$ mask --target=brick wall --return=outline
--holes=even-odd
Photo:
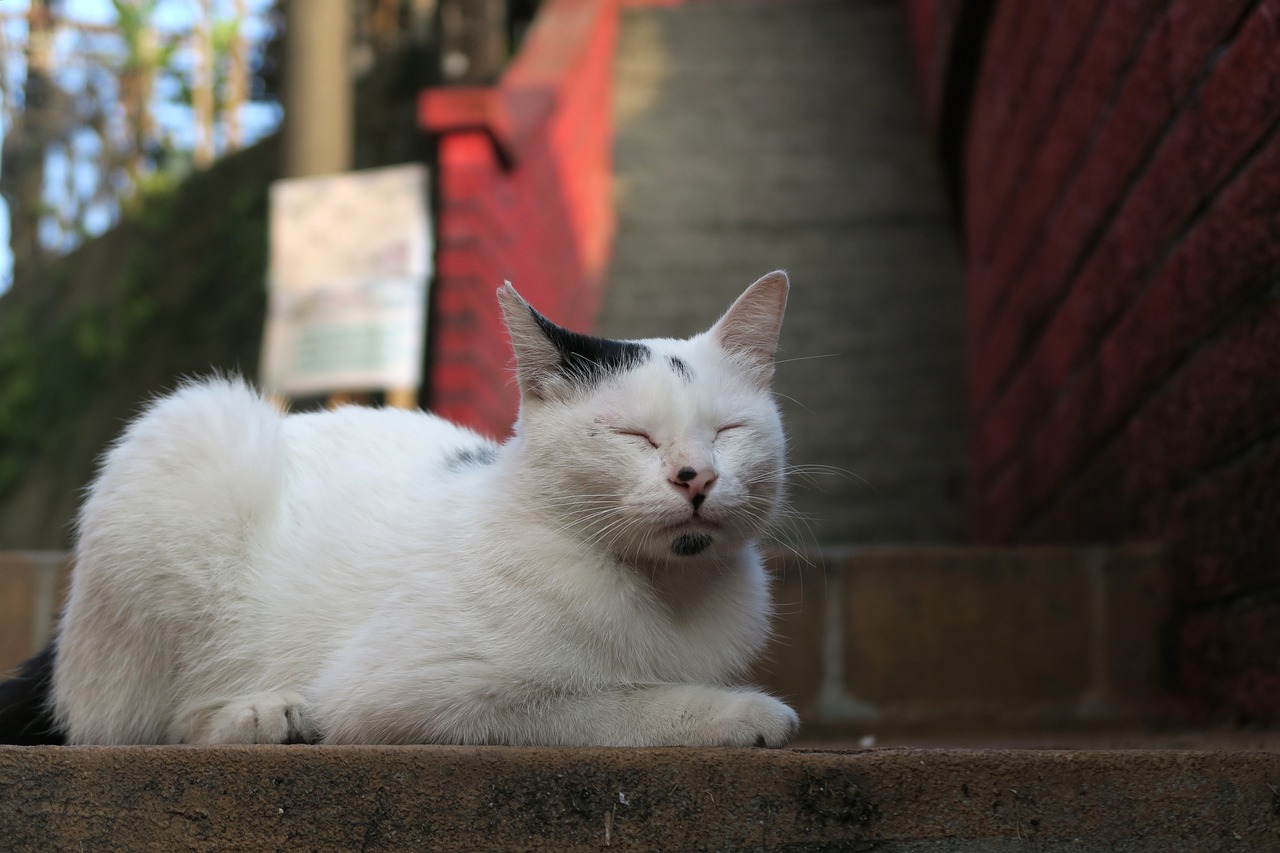
[[[430,408],[448,418],[497,437],[507,434],[516,412],[517,392],[509,369],[511,354],[494,295],[503,280],[510,280],[522,294],[552,320],[577,329],[589,329],[594,321],[613,228],[611,85],[617,10],[615,0],[545,0],[518,53],[497,84],[491,87],[455,87],[427,90],[420,101],[421,126],[438,137],[437,269],[432,302],[429,385]]]
[[[19,664],[43,648],[51,638],[58,613],[68,588],[70,561],[66,553],[58,551],[0,551],[0,679],[9,677]]]
[[[1166,543],[1176,609],[1166,637],[1173,678],[1199,717],[1280,721],[1280,381],[1280,0],[1075,0],[1069,3],[972,0],[961,7],[989,7],[967,90],[956,91],[936,68],[955,73],[959,40],[929,36],[947,0],[907,0],[925,103],[963,113],[964,134],[942,143],[942,156],[956,172],[967,268],[971,450],[969,521],[973,539],[986,542],[1111,541],[1154,537]]]

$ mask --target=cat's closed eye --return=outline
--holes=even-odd
[[[731,433],[745,428],[745,424],[736,423],[718,427],[716,434],[716,438],[720,438],[727,433]]]
[[[650,435],[646,432],[638,430],[621,430],[614,430],[619,435],[638,439],[644,441],[651,447],[657,449],[659,446]]]

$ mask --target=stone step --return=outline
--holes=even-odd
[[[796,748],[783,750],[539,749],[488,747],[0,747],[0,847],[4,849],[287,850],[804,850],[974,851],[1035,849],[1188,851],[1280,849],[1280,734],[1261,732],[1156,732],[1142,725],[1160,700],[1158,634],[1165,606],[1158,552],[1148,548],[1083,549],[921,548],[828,549],[812,555],[773,554],[779,609],[778,632],[754,678],[794,702],[806,723]],[[33,649],[48,634],[48,619],[66,579],[65,555],[27,555],[0,558],[0,599],[12,610],[0,629]],[[20,591],[31,607],[13,609]]]
[[[829,750],[577,749],[280,746],[276,747],[0,747],[0,845],[6,850],[492,850],[933,851],[1272,851],[1280,849],[1280,753],[1258,751]]]
[[[1132,725],[1167,718],[1171,704],[1163,692],[1159,637],[1168,606],[1158,550],[1138,545],[1115,548],[1015,548],[927,547],[827,549],[815,555],[774,554],[778,614],[776,635],[754,674],[754,680],[779,692],[795,706],[809,736],[966,729],[1005,733],[1020,729]]]
[[[1161,694],[1160,627],[1167,609],[1158,551],[1131,545],[1113,549],[926,547],[828,549],[804,555],[780,551],[771,556],[778,612],[775,637],[750,679],[786,697],[801,714],[805,737],[822,738],[930,731],[1041,731],[1049,727],[1129,726],[1165,717],[1168,706]],[[0,624],[0,668],[18,662],[43,646],[65,585],[68,562],[64,553],[0,554],[0,600],[8,614]]]

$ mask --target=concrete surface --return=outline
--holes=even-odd
[[[1168,715],[1170,708],[1159,637],[1169,609],[1159,550],[1137,545],[1109,549],[1057,547],[1021,548],[920,546],[831,549],[804,557],[779,552],[772,558],[777,612],[774,636],[750,677],[787,700],[801,716],[803,736],[810,739],[890,733],[956,731],[985,732],[994,739],[1014,731],[1096,730],[1101,726],[1131,728]]]
[[[706,328],[746,285],[770,269],[786,268],[794,285],[781,343],[778,381],[797,466],[833,466],[847,473],[795,477],[793,506],[810,520],[780,530],[782,539],[812,544],[954,542],[962,539],[963,367],[961,271],[951,224],[911,79],[900,3],[895,0],[738,1],[626,10],[622,17],[615,93],[618,233],[599,329],[619,336],[684,335]]]
[[[402,748],[283,747],[217,748],[0,748],[0,845],[6,850],[406,850],[913,851],[1273,851],[1280,848],[1280,755],[1273,753],[974,751],[883,749],[858,752],[780,750],[621,750],[430,747]]]

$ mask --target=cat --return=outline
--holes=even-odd
[[[779,513],[785,487],[785,438],[771,387],[775,349],[790,286],[785,273],[773,272],[751,285],[710,330],[689,339],[607,340],[565,330],[538,313],[508,283],[496,293],[515,353],[520,405],[513,436],[502,445],[427,413],[349,406],[326,412],[284,415],[241,379],[222,377],[191,383],[150,405],[106,454],[80,514],[70,593],[53,644],[0,691],[0,740],[83,744],[300,742],[643,746],[782,746],[798,731],[798,716],[785,703],[759,690],[735,685],[767,640],[772,603],[756,540]]]

